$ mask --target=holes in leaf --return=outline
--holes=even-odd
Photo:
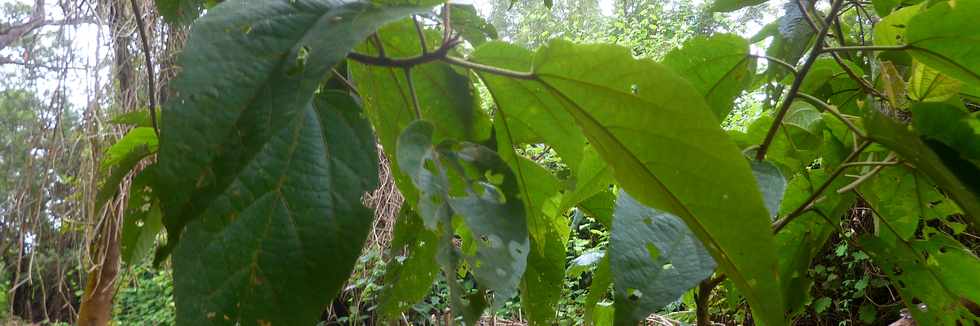
[[[302,45],[297,51],[296,57],[292,66],[288,69],[286,73],[290,76],[294,76],[302,73],[305,69],[305,64],[309,56],[310,52],[310,47],[307,45]]]
[[[641,299],[643,295],[643,294],[640,290],[633,288],[628,288],[627,291],[627,299],[631,301],[637,301]]]
[[[645,246],[651,259],[652,260],[656,261],[658,258],[660,254],[659,249],[651,242],[647,242]]]
[[[499,186],[503,184],[504,174],[494,173],[490,170],[486,170],[484,174],[484,178],[490,183],[494,185]]]
[[[630,86],[630,93],[635,95],[638,94],[639,88],[637,84],[633,84],[631,85]]]

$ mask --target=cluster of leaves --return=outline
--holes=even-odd
[[[312,322],[349,277],[372,221],[360,197],[377,186],[375,136],[391,163],[395,181],[406,199],[390,248],[398,258],[386,269],[377,312],[391,319],[423,299],[440,273],[447,282],[451,310],[467,324],[475,323],[489,305],[499,309],[516,295],[532,324],[552,324],[559,315],[570,230],[565,211],[586,210],[610,232],[607,249],[585,265],[597,263],[585,301],[585,320],[597,323],[634,323],[669,304],[700,283],[706,289],[726,278],[750,307],[754,322],[781,326],[802,312],[814,281],[807,270],[833,233],[864,252],[885,273],[919,323],[930,324],[974,323],[980,283],[962,277],[980,272],[980,259],[943,230],[973,230],[980,218],[977,116],[967,107],[980,84],[977,27],[969,21],[980,9],[980,0],[963,0],[889,5],[872,38],[860,34],[874,17],[840,18],[864,8],[837,0],[821,15],[811,6],[787,4],[786,14],[756,38],[775,38],[764,57],[769,69],[757,74],[757,56],[749,53],[749,40],[725,34],[691,40],[658,61],[635,58],[629,49],[607,44],[580,45],[557,39],[534,51],[496,40],[474,14],[453,25],[449,5],[438,15],[431,12],[436,2],[294,0],[251,3],[227,0],[194,22],[174,88],[177,95],[163,107],[159,144],[153,128],[133,129],[106,163],[107,185],[114,185],[141,159],[158,150],[159,161],[136,176],[130,202],[137,239],[163,225],[168,242],[157,251],[157,261],[172,256],[178,324],[302,324]],[[740,94],[765,88],[777,105],[740,132],[720,128]],[[874,232],[860,235],[840,233],[840,217],[860,200],[873,211]],[[568,170],[557,175],[522,154],[529,144],[547,144]],[[144,241],[126,240],[124,248],[144,253]],[[463,41],[476,47],[463,59],[455,47]],[[476,86],[486,87],[491,103],[482,105]],[[968,224],[954,225],[952,215],[963,215]],[[99,197],[101,203],[115,192],[109,186]],[[757,3],[751,1],[720,7],[725,10]],[[945,228],[930,227],[922,221],[941,221]]]
[[[130,285],[120,290],[116,297],[113,316],[114,322],[124,325],[175,325],[176,308],[174,303],[172,274],[166,270],[153,270],[150,266],[138,265],[125,274],[131,278]]]

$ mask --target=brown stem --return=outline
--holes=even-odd
[[[711,325],[709,310],[710,298],[713,289],[719,284],[727,278],[724,274],[718,274],[717,276],[700,282],[697,295],[695,297],[697,326],[707,326]]]
[[[779,128],[789,108],[796,96],[808,72],[822,51],[823,47],[823,43],[829,28],[832,25],[833,19],[842,5],[843,0],[835,0],[832,4],[826,20],[823,26],[819,30],[814,46],[809,55],[799,70],[799,74],[796,77],[780,107],[775,118],[759,148],[756,153],[756,160],[761,161],[765,159],[765,155]],[[802,5],[800,10],[804,10],[804,15],[808,15]]]
[[[159,131],[156,114],[156,99],[154,73],[149,44],[146,36],[145,27],[141,12],[136,0],[131,0],[132,9],[135,16],[135,20],[137,24],[137,28],[142,44],[147,74],[148,89],[149,95],[149,111],[151,124],[155,132],[159,137]]]

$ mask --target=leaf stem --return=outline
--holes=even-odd
[[[849,166],[842,164],[835,169],[829,176],[827,180],[816,189],[808,198],[804,203],[782,218],[772,224],[773,233],[777,233],[781,230],[793,220],[804,212],[819,199],[824,191],[829,188],[833,182]],[[859,156],[872,142],[864,141],[858,147],[858,148],[848,155],[844,160],[845,163],[853,160]]]
[[[788,63],[787,62],[777,58],[765,55],[758,55],[752,54],[753,57],[767,60],[769,62],[777,64],[784,67],[788,70],[795,75],[798,75],[799,73],[793,65]]]
[[[424,31],[420,23],[415,15],[413,15],[412,18],[414,25],[420,44],[421,49],[421,53],[424,55],[428,53],[427,43],[425,38]]]
[[[837,193],[841,194],[855,189],[862,184],[868,180],[879,172],[885,167],[893,165],[900,164],[900,162],[896,160],[895,161],[891,160],[895,157],[895,152],[892,152],[886,157],[885,162],[873,162],[878,164],[873,167],[871,171],[859,177],[851,183],[837,190]],[[862,163],[869,163],[867,162],[859,162]],[[856,165],[849,165],[852,166],[858,166]]]
[[[505,69],[473,62],[447,55],[441,59],[444,62],[478,71],[512,78],[526,80],[533,80],[538,79],[536,75],[530,72],[522,72]]]
[[[415,113],[416,119],[421,120],[422,116],[420,107],[420,103],[416,91],[411,73],[411,67],[403,67],[403,69],[407,83],[409,93],[410,93],[412,101],[414,113]]]
[[[778,111],[775,118],[757,152],[756,153],[756,160],[764,160],[766,153],[778,130],[781,123],[800,88],[805,77],[822,51],[824,40],[835,16],[843,4],[843,0],[834,0],[831,7],[825,22],[818,33],[816,41],[809,55],[801,67]],[[808,13],[801,7],[804,12],[804,16]]]
[[[907,45],[898,45],[894,46],[882,45],[873,45],[869,46],[843,46],[824,48],[820,51],[825,52],[833,52],[856,51],[898,51],[905,50],[911,48]]]

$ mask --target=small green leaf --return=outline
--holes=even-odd
[[[680,219],[668,213],[644,206],[624,192],[619,192],[609,247],[610,264],[615,286],[616,320],[618,324],[636,323],[668,304],[677,300],[683,293],[711,275],[715,271],[716,264],[701,243]]]
[[[821,297],[820,299],[816,300],[813,304],[813,308],[815,313],[820,314],[827,310],[830,306],[831,306],[832,302],[831,298],[827,297]]]
[[[718,34],[708,38],[698,38],[688,41],[680,48],[669,52],[662,62],[682,76],[688,79],[697,90],[703,95],[718,119],[723,121],[732,109],[735,98],[748,87],[755,72],[756,60],[750,55],[748,42],[744,39],[735,35],[727,34]]]
[[[608,255],[604,255],[600,261],[596,270],[592,277],[592,284],[590,285],[589,292],[586,297],[584,309],[586,321],[590,321],[595,325],[600,325],[604,323],[606,325],[611,325],[614,318],[612,312],[612,304],[608,304],[608,316],[606,316],[606,311],[605,306],[600,306],[599,303],[608,294],[610,286],[612,285],[613,279],[611,274],[610,259]]]
[[[769,217],[775,220],[786,190],[787,183],[785,179],[778,168],[770,162],[751,160],[750,165],[760,191],[763,196],[764,203],[769,212]]]
[[[451,11],[451,21],[452,29],[457,32],[468,42],[475,47],[477,47],[489,40],[494,40],[498,38],[497,32],[495,27],[487,22],[482,16],[480,16],[473,5],[457,4],[449,3],[448,7]]]
[[[205,8],[207,1],[205,0],[157,0],[155,1],[158,12],[164,17],[166,21],[173,24],[186,25],[190,24],[199,17]]]
[[[569,278],[576,278],[580,276],[585,272],[595,267],[605,256],[605,252],[598,250],[590,250],[571,260],[568,268],[565,273]]]

